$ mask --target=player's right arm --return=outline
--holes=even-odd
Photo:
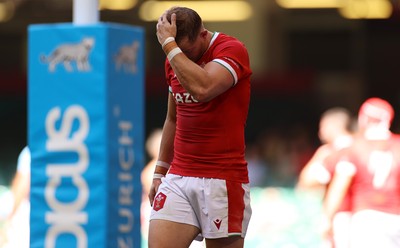
[[[330,178],[329,171],[325,168],[324,163],[325,158],[330,155],[330,150],[326,145],[322,145],[324,146],[319,147],[316,151],[312,157],[303,168],[300,173],[298,182],[296,187],[299,189],[316,189],[322,186],[324,187],[329,182]]]
[[[157,37],[159,41],[163,46],[164,51],[167,55],[169,61],[182,87],[194,97],[198,102],[207,102],[226,91],[236,83],[235,78],[230,70],[226,67],[218,63],[212,61],[203,66],[200,66],[191,60],[185,53],[189,53],[189,51],[181,51],[174,39],[164,46],[164,44],[167,38],[175,38],[176,34],[176,16],[173,12],[171,15],[171,24],[167,18],[167,12],[164,12],[157,24]],[[198,39],[206,39],[208,31],[204,29],[200,33]],[[170,53],[174,53],[174,56],[170,58]],[[180,52],[171,52],[174,50]],[[224,49],[230,49],[229,47]]]
[[[176,105],[172,93],[170,93],[168,99],[168,106],[166,118],[164,123],[161,141],[159,155],[158,160],[163,162],[169,164],[171,163],[174,155],[174,142],[176,126]],[[161,178],[154,177],[150,190],[149,195],[150,204],[152,205],[155,196],[161,183]],[[168,172],[167,168],[157,165],[155,169],[155,174],[160,174],[164,175]]]

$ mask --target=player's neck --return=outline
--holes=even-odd
[[[214,33],[207,30],[207,36],[206,38],[207,50],[209,46],[210,46],[212,38]]]
[[[203,44],[203,51],[201,57],[200,55],[200,59],[203,55],[209,48],[211,44],[212,36],[213,38],[213,33],[207,30],[207,34],[205,38],[205,42]]]

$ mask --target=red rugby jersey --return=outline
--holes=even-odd
[[[365,209],[369,209],[396,214],[400,214],[400,140],[398,136],[393,135],[388,141],[360,140],[356,142],[348,152],[345,159],[354,166],[355,172],[349,191],[351,200],[352,209],[355,212]]]
[[[167,82],[176,102],[176,131],[174,143],[174,157],[171,164],[170,173],[186,176],[224,179],[247,183],[248,179],[247,163],[244,157],[245,145],[244,134],[250,99],[250,77],[252,73],[250,66],[248,53],[243,43],[234,38],[224,34],[216,32],[213,36],[208,49],[196,64],[203,66],[211,61],[221,64],[231,73],[234,79],[234,85],[225,92],[208,102],[198,102],[180,85],[176,76],[167,59],[165,67]]]

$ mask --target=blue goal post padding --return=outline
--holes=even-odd
[[[32,157],[31,191],[30,244],[31,248],[54,247],[140,247],[140,219],[141,187],[140,174],[144,164],[144,111],[145,107],[144,80],[144,30],[140,27],[110,23],[101,23],[84,26],[60,23],[52,24],[30,25],[28,31],[28,142]]]

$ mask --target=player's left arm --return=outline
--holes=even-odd
[[[328,157],[330,150],[327,145],[323,145],[317,149],[310,160],[304,166],[300,173],[296,187],[298,189],[314,189],[318,188],[322,186],[325,187],[326,183],[322,184],[321,179],[322,178],[330,177],[329,172],[325,168],[323,164],[326,157]]]
[[[324,238],[332,238],[332,232],[333,220],[334,216],[338,211],[347,193],[351,183],[354,174],[350,172],[350,166],[346,165],[346,170],[342,169],[335,171],[331,182],[327,189],[325,197],[323,201],[322,224],[321,228],[321,232]]]
[[[336,167],[336,169],[331,182],[327,190],[325,198],[323,204],[323,211],[327,219],[332,220],[335,215],[339,209],[349,189],[351,183],[355,174],[355,165],[347,161],[339,161]]]

